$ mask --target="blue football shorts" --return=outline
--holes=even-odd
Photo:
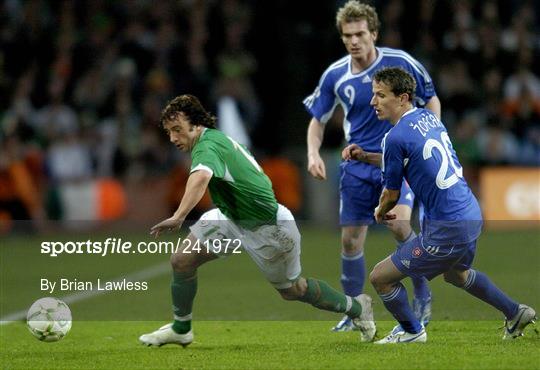
[[[374,172],[374,176],[366,178],[360,178],[348,173],[341,168],[340,187],[340,206],[339,210],[340,220],[340,226],[347,226],[370,225],[376,222],[373,216],[374,211],[378,204],[383,187],[380,180],[380,170]],[[400,197],[397,204],[407,205],[412,209],[414,202],[414,195],[406,181],[403,181]]]
[[[419,234],[417,237],[401,246],[391,255],[391,259],[395,266],[404,274],[411,277],[425,277],[430,280],[439,275],[453,269],[465,271],[471,268],[474,258],[476,250],[476,240],[468,243],[462,244],[443,246],[431,246],[424,243],[422,234]]]

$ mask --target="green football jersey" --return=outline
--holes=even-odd
[[[278,206],[270,180],[247,149],[216,129],[205,129],[191,152],[192,161],[191,172],[201,169],[210,169],[213,173],[209,186],[209,190],[213,203],[230,219],[238,222],[244,227],[253,227],[268,223],[275,222]]]

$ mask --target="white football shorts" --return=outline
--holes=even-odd
[[[277,289],[285,289],[291,287],[293,282],[298,279],[301,273],[300,255],[301,251],[301,237],[292,213],[285,207],[279,203],[278,208],[276,225],[264,225],[253,231],[244,228],[227,218],[220,210],[216,208],[204,213],[198,221],[189,229],[202,245],[210,246],[210,251],[222,258],[232,254],[237,247],[249,254],[269,282]]]

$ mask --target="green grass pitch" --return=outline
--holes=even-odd
[[[57,343],[42,343],[30,337],[23,324],[14,324],[2,329],[2,368],[11,369],[192,369],[389,369],[533,369],[539,366],[539,338],[525,337],[513,342],[501,342],[496,322],[437,322],[430,329],[429,343],[423,344],[384,346],[358,343],[358,333],[330,334],[327,329],[333,322],[317,321],[204,321],[197,323],[195,342],[186,348],[170,345],[159,348],[148,348],[139,346],[135,338],[142,332],[152,330],[162,323],[156,322],[86,322],[76,323],[68,337]],[[384,330],[390,329],[393,324],[389,322],[381,322],[379,326]]]
[[[199,273],[199,290],[194,309],[195,342],[186,348],[171,345],[158,348],[147,348],[140,345],[137,339],[140,334],[154,330],[170,318],[169,275],[166,269],[148,280],[149,288],[146,292],[117,292],[99,295],[70,304],[74,319],[73,326],[67,337],[57,343],[43,343],[32,337],[22,321],[0,326],[0,369],[189,369],[193,368],[228,369],[540,369],[540,336],[530,327],[524,337],[513,341],[502,341],[502,317],[497,311],[437,278],[431,284],[434,296],[433,321],[428,328],[428,343],[386,346],[359,343],[358,333],[330,333],[329,328],[339,319],[338,315],[319,311],[302,303],[283,301],[264,280],[247,256],[243,254],[203,266]],[[39,291],[39,278],[75,277],[81,279],[96,277],[111,278],[136,272],[167,261],[167,255],[99,256],[62,256],[53,258],[36,254],[40,240],[31,236],[6,239],[0,251],[0,317],[28,308],[34,300],[48,294]],[[540,239],[537,231],[486,231],[480,239],[475,268],[485,272],[503,289],[518,300],[540,309]],[[303,237],[303,275],[326,279],[332,286],[339,287],[339,233],[335,230],[317,230],[301,226]],[[367,253],[368,265],[372,266],[392,250],[393,243],[388,233],[374,231],[368,236]],[[374,308],[380,336],[388,332],[395,324],[369,286],[366,291],[374,297]]]

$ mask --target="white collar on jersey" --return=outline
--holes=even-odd
[[[203,130],[199,136],[196,141],[198,143],[204,135],[208,129],[207,127],[204,127]]]
[[[401,121],[405,116],[410,114],[417,110],[417,107],[413,107],[413,108],[405,112],[400,118],[396,124],[400,122],[401,122]]]
[[[352,57],[349,53],[348,58],[348,72],[353,76],[362,76],[370,71],[377,66],[382,59],[383,55],[383,51],[379,48],[375,47],[377,54],[377,56],[375,60],[365,69],[359,72],[355,73],[352,72]]]

